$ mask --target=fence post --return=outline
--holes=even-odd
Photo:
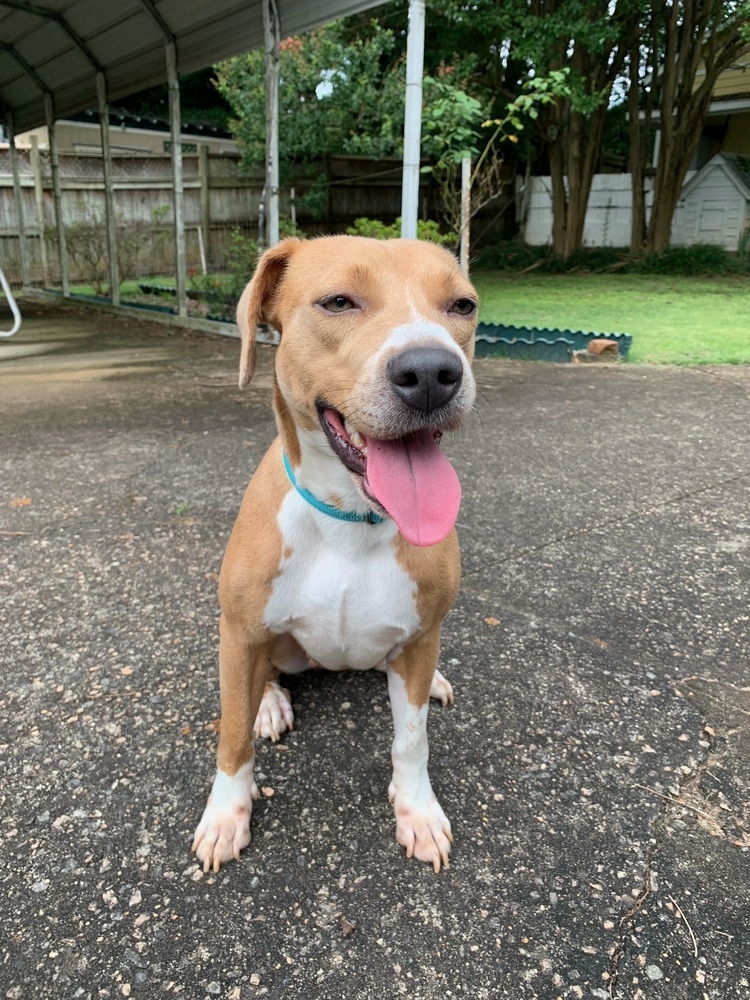
[[[184,205],[181,128],[180,92],[177,65],[176,48],[174,40],[165,42],[165,52],[167,68],[171,136],[173,177],[175,245],[176,291],[178,314],[183,317],[187,315],[185,234],[184,221]]]
[[[462,157],[461,188],[460,231],[460,251],[459,256],[461,270],[464,276],[468,277],[469,267],[470,235],[471,203],[471,157]]]
[[[44,192],[41,165],[41,160],[37,136],[32,133],[31,143],[30,161],[33,175],[37,224],[39,232],[39,242],[43,287],[47,289],[50,285],[49,270],[45,234]]]
[[[58,245],[60,258],[60,268],[62,292],[66,298],[70,295],[69,273],[67,255],[67,247],[62,208],[62,194],[59,169],[59,161],[56,137],[54,112],[52,99],[49,93],[45,93],[44,100],[50,155]]]
[[[16,220],[18,231],[19,255],[22,286],[26,288],[29,284],[29,276],[25,224],[18,161],[18,155],[16,146],[14,126],[12,113],[8,110],[7,119],[7,126],[13,184],[13,196]]]
[[[279,241],[280,234],[279,227],[279,64],[280,18],[276,0],[263,0],[263,18],[265,53],[266,101],[266,179],[267,201],[266,207],[267,229],[267,247],[275,246]]]
[[[209,147],[204,143],[199,145],[199,170],[201,223],[203,232],[204,254],[209,268],[212,259],[211,254],[211,217]]]
[[[107,100],[105,75],[99,71],[96,75],[96,83],[101,137],[105,199],[105,212],[107,236],[107,246],[110,281],[110,298],[113,306],[120,306],[120,285],[119,264],[117,250],[116,225],[112,171],[112,164],[109,129],[109,110]]]
[[[422,80],[424,57],[425,14],[425,0],[409,0],[406,78],[403,168],[401,222],[401,238],[416,238],[419,202],[421,135]]]

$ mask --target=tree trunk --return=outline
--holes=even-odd
[[[632,187],[632,207],[630,248],[633,253],[640,252],[645,242],[646,230],[646,212],[644,182],[644,171],[647,152],[651,107],[648,101],[645,111],[645,119],[642,125],[639,118],[640,110],[640,82],[639,78],[640,60],[640,47],[637,37],[632,46],[630,56],[630,79],[628,95],[628,106],[630,146],[628,163]]]
[[[673,217],[686,175],[698,145],[717,78],[740,54],[748,43],[741,37],[742,20],[739,12],[732,23],[728,24],[721,5],[714,0],[686,0],[669,4],[662,0],[652,8],[651,25],[653,32],[664,31],[660,88],[660,121],[661,141],[654,185],[654,201],[645,243],[647,252],[657,252],[669,244]],[[698,86],[698,72],[702,67],[703,74]]]

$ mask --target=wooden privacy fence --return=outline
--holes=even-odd
[[[233,229],[238,227],[245,236],[257,238],[258,212],[263,190],[263,171],[241,171],[239,156],[210,154],[204,145],[196,155],[183,155],[186,264],[192,271],[225,271]],[[281,210],[308,233],[341,232],[360,216],[392,222],[401,211],[401,159],[374,159],[352,156],[334,156],[311,168],[294,170],[288,186],[281,191]],[[113,156],[113,182],[118,248],[127,256],[122,279],[174,272],[172,169],[170,155],[141,155]],[[102,158],[95,153],[59,154],[63,218],[69,242],[69,265],[72,282],[88,281],[80,264],[81,242],[89,256],[100,251],[106,271],[105,198]],[[18,158],[31,283],[52,288],[61,281],[54,222],[54,202],[48,153],[19,149]],[[14,203],[9,150],[0,148],[0,262],[11,281],[18,284],[21,280],[18,227]],[[438,197],[427,175],[420,190],[422,218],[439,218]],[[504,229],[508,197],[502,197],[493,206],[488,228],[495,236]],[[493,216],[502,221],[493,227]]]

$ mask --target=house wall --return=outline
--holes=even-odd
[[[156,155],[168,153],[171,146],[171,138],[169,132],[129,127],[110,126],[110,142],[113,155],[120,154],[149,153]],[[63,120],[56,122],[56,134],[59,153],[101,153],[101,134],[98,118],[92,118],[91,123]],[[197,153],[197,144],[206,144],[212,154],[237,153],[237,145],[233,140],[214,136],[209,131],[204,136],[182,135],[183,153]],[[16,139],[18,147],[30,145],[32,135],[36,135],[41,149],[49,149],[48,130],[43,126],[18,135]]]
[[[746,50],[740,55],[732,67],[720,74],[712,92],[713,100],[750,93],[750,45]],[[696,88],[702,83],[704,72],[699,72],[696,81]]]
[[[721,147],[723,151],[750,156],[750,111],[743,113],[738,113],[731,116],[729,121],[725,139]],[[750,72],[748,72],[748,85],[750,88]]]

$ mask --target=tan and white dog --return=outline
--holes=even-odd
[[[227,548],[220,576],[220,685],[222,713],[216,777],[192,846],[207,871],[234,857],[249,843],[252,801],[255,796],[253,733],[275,739],[294,723],[289,695],[278,683],[279,673],[296,673],[315,665],[328,669],[377,669],[386,673],[394,723],[393,775],[388,794],[395,807],[397,840],[410,856],[432,863],[436,872],[448,861],[452,829],[429,783],[426,725],[429,697],[452,702],[452,688],[437,669],[441,626],[459,588],[460,562],[455,523],[461,496],[457,475],[438,445],[442,433],[459,427],[474,403],[475,388],[471,370],[477,309],[476,293],[448,251],[426,242],[334,236],[310,240],[286,240],[265,253],[237,308],[242,337],[240,383],[244,387],[255,373],[255,327],[264,319],[282,333],[276,357],[274,405],[279,434],[249,483]]]

